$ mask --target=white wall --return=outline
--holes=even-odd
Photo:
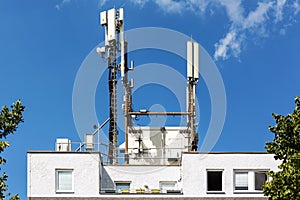
[[[100,156],[98,153],[76,152],[28,152],[27,157],[27,161],[28,165],[27,170],[27,197],[38,197],[69,196],[98,196],[99,194],[100,183],[99,179],[100,167]],[[73,169],[74,193],[64,194],[56,194],[55,178],[56,176],[55,169]]]
[[[182,158],[183,180],[183,192],[185,195],[198,196],[211,196],[215,197],[220,196],[220,197],[229,196],[235,197],[244,196],[249,196],[254,197],[259,196],[263,196],[263,194],[256,192],[248,192],[241,194],[234,193],[234,170],[244,169],[245,170],[278,170],[277,167],[279,165],[279,161],[275,161],[273,157],[275,155],[267,154],[239,153],[212,153],[208,154],[194,153],[184,153]],[[223,190],[226,194],[207,194],[207,170],[218,170],[216,169],[223,170]]]
[[[211,197],[262,197],[263,194],[256,191],[248,191],[245,193],[235,193],[234,188],[234,170],[272,170],[276,171],[280,161],[275,161],[272,154],[250,153],[211,153],[207,154],[197,153],[184,153],[182,159],[182,166],[132,165],[115,165],[99,166],[100,160],[99,154],[95,153],[90,154],[85,152],[28,152],[28,197],[61,197],[65,196],[70,197],[93,197],[102,196],[99,192],[101,186],[101,190],[110,189],[114,189],[114,182],[123,182],[127,181],[131,183],[131,192],[134,193],[136,189],[145,187],[143,185],[148,185],[150,189],[160,189],[160,181],[173,181],[177,183],[176,189],[182,189],[184,196]],[[55,187],[55,169],[73,169],[74,177],[74,193],[70,194],[56,194]],[[207,170],[223,170],[223,194],[207,194]],[[99,176],[102,171],[102,178],[100,186]],[[249,177],[249,181],[255,181]]]
[[[177,187],[182,189],[182,181],[180,178],[180,172],[181,166],[128,166],[122,165],[124,166],[104,166],[103,169],[106,172],[102,172],[108,174],[111,180],[108,181],[104,180],[103,183],[107,183],[108,187],[103,184],[102,187],[104,189],[110,189],[109,186],[114,186],[110,184],[109,185],[109,181],[115,182],[122,181],[126,181],[131,182],[130,186],[131,192],[135,193],[135,189],[144,188],[144,185],[148,185],[149,189],[160,189],[159,181],[173,181],[177,182]],[[115,188],[110,188],[113,189]]]

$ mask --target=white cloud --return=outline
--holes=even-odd
[[[298,2],[298,0],[296,0],[293,5],[294,10],[295,8],[294,15],[297,15],[300,10],[300,6]]]
[[[226,59],[228,56],[228,51],[230,51],[230,50],[235,52],[239,52],[240,50],[240,45],[237,41],[236,43],[236,32],[232,30],[233,31],[228,32],[226,36],[217,43],[215,45],[216,50],[214,56],[215,59],[218,59],[220,56],[222,59]]]
[[[225,60],[232,56],[238,58],[246,42],[246,38],[251,37],[255,39],[266,38],[272,33],[275,33],[279,35],[286,35],[286,29],[292,24],[296,23],[295,17],[300,11],[300,7],[299,0],[256,0],[257,3],[255,9],[250,9],[245,7],[244,2],[253,0],[128,0],[141,8],[149,2],[156,4],[163,12],[170,14],[176,14],[186,12],[191,12],[198,16],[204,17],[213,16],[222,9],[224,10],[228,18],[228,22],[229,26],[228,31],[224,33],[224,37],[218,40],[215,44],[215,48],[214,57],[216,60],[221,59]],[[62,0],[68,2],[71,0]],[[108,0],[103,0],[104,2],[108,2]]]
[[[241,6],[241,0],[219,0],[215,2],[217,2],[221,4],[222,6],[226,8],[227,14],[231,22],[235,23],[239,23],[241,22],[243,18],[243,14],[244,10]]]
[[[66,4],[71,2],[71,0],[62,0],[60,3],[55,5],[55,7],[58,11],[59,10]]]
[[[243,28],[248,29],[246,28],[251,28],[256,27],[260,25],[263,25],[267,18],[267,13],[269,12],[272,7],[272,3],[270,2],[266,3],[258,3],[257,9],[249,13],[247,17],[243,20]]]
[[[282,20],[283,16],[283,10],[285,3],[286,5],[286,0],[277,0],[277,3],[275,9],[275,23],[276,23]]]
[[[169,13],[180,13],[184,10],[185,6],[185,2],[183,1],[166,0],[155,0],[155,2],[160,8]]]
[[[244,35],[248,32],[254,32],[258,35],[264,35],[265,31],[264,27],[267,16],[268,11],[272,8],[272,3],[259,3],[255,10],[249,12],[248,16],[244,18],[244,10],[241,6],[240,1],[235,4],[230,0],[221,0],[222,5],[226,7],[227,14],[231,22],[231,26],[230,30],[225,37],[219,40],[219,42],[215,43],[215,48],[214,59],[216,60],[221,59],[225,60],[231,55],[237,58],[241,52],[241,49],[245,39]]]
[[[285,35],[286,33],[286,29],[285,28],[281,28],[279,32],[280,35]]]
[[[187,6],[186,5],[187,10],[189,10],[195,13],[197,13],[201,14],[205,13],[206,9],[208,6],[210,2],[209,1],[199,0],[187,0],[186,4]]]
[[[150,0],[131,0],[131,2],[141,7],[142,7]]]

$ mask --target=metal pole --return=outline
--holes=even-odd
[[[98,127],[98,148],[98,152],[100,152],[100,130]],[[98,122],[98,126],[99,128],[100,124]]]
[[[179,115],[188,115],[191,113],[187,112],[129,112],[130,115],[174,115],[172,116]]]

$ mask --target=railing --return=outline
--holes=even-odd
[[[99,149],[101,153],[101,148],[102,150],[104,146],[106,149],[108,145],[101,143],[96,143],[78,142],[56,142],[56,151],[61,151],[78,152],[99,152],[98,149]]]
[[[115,194],[120,195],[124,194],[137,195],[170,195],[183,194],[182,189],[178,188],[170,189],[166,190],[156,189],[148,189],[138,188],[136,189],[121,189],[118,191],[114,189],[103,189],[99,192],[102,194]]]
[[[178,164],[181,160],[181,153],[187,150],[187,148],[168,148],[161,147],[157,148],[128,148],[129,155],[125,155],[118,147],[118,164],[144,164],[165,165]],[[56,142],[56,151],[73,152],[100,152],[102,159],[102,164],[110,164],[109,161],[108,149],[109,145],[101,143],[93,142],[95,143],[79,142],[72,142]]]

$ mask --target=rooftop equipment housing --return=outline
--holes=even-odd
[[[66,138],[57,138],[56,141],[56,151],[72,151],[72,149],[71,140],[70,140]]]

